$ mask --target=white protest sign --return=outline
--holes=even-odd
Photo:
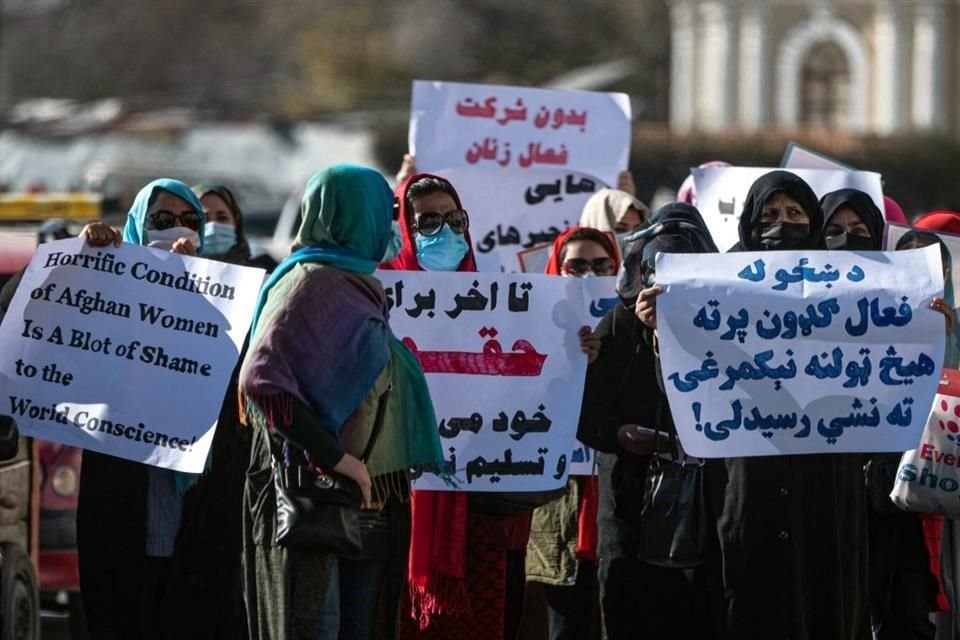
[[[943,269],[946,274],[943,298],[954,310],[955,318],[960,318],[960,305],[956,293],[960,288],[960,263],[954,261],[960,254],[960,236],[942,232],[931,231],[894,224],[886,224],[884,235],[884,247],[887,251],[916,248],[930,245],[935,243],[946,250],[941,254]],[[945,356],[943,362],[945,367],[956,369],[960,368],[960,322],[955,321],[953,332],[947,336]]]
[[[478,270],[484,272],[518,272],[521,267],[516,255],[521,250],[552,242],[564,230],[577,224],[586,201],[605,184],[589,176],[568,171],[541,170],[509,173],[480,169],[460,169],[437,172],[452,183],[470,217],[470,230]]]
[[[537,275],[381,271],[376,274],[386,289],[392,331],[414,351],[425,371],[437,415],[444,454],[460,490],[488,492],[549,490],[565,485],[579,417],[587,359],[581,352],[577,330],[585,324],[582,283],[577,279]],[[450,490],[449,486],[432,474],[424,474],[414,482],[415,489]]]
[[[409,147],[419,169],[432,172],[462,167],[485,168],[513,172],[540,168],[573,170],[596,176],[610,184],[616,184],[618,174],[628,166],[631,136],[630,131],[631,110],[628,96],[621,93],[605,93],[427,81],[413,82],[409,139]]]
[[[724,252],[739,241],[738,228],[739,220],[749,189],[758,178],[777,169],[745,167],[720,167],[722,168],[692,169],[697,196],[697,205],[719,249]],[[880,174],[870,172],[834,170],[790,169],[795,174],[807,182],[819,198],[830,192],[845,188],[859,189],[869,194],[880,210],[884,210],[883,195]]]
[[[584,286],[584,301],[586,305],[587,324],[595,329],[600,320],[621,301],[616,293],[616,277],[595,277],[582,279]],[[595,451],[578,441],[571,457],[570,475],[579,476],[595,475]]]
[[[698,255],[658,254],[657,282],[667,290],[657,300],[657,317],[662,371],[671,410],[683,447],[691,455],[707,458],[816,453],[902,451],[916,447],[938,384],[944,349],[944,317],[929,307],[931,299],[942,294],[939,252],[935,247],[912,252],[775,252]]]
[[[198,473],[203,470],[225,392],[249,326],[264,272],[129,244],[92,249],[81,238],[41,244],[25,274],[0,328],[0,375],[5,403],[0,412],[12,414],[23,434],[170,469]]]
[[[792,171],[798,169],[832,170],[857,171],[854,167],[847,165],[825,155],[790,141],[781,162],[781,167]]]

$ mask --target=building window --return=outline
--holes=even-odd
[[[813,46],[805,59],[801,74],[801,107],[800,120],[803,125],[811,127],[840,129],[847,128],[850,123],[850,94],[851,88],[850,69],[845,55],[841,48],[834,43],[822,42]]]

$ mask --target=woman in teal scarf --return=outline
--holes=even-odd
[[[255,430],[245,492],[244,555],[245,586],[250,635],[254,638],[370,638],[379,590],[389,558],[404,550],[391,550],[388,541],[374,541],[359,560],[338,559],[322,551],[279,547],[276,543],[275,491],[271,479],[271,465],[301,462],[344,474],[359,483],[369,507],[374,531],[383,531],[387,540],[409,497],[409,469],[439,469],[442,457],[434,412],[423,374],[412,354],[395,339],[388,325],[384,290],[372,274],[388,243],[394,199],[383,177],[372,169],[340,165],[318,173],[308,182],[302,204],[302,221],[295,252],[280,265],[263,288],[254,319],[249,350],[241,368],[240,392],[245,422]],[[392,387],[382,431],[365,465],[357,457],[370,436],[379,399]]]

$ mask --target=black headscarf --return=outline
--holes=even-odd
[[[624,241],[623,254],[623,266],[619,273],[617,283],[617,292],[622,301],[629,306],[633,304],[640,292],[645,286],[645,263],[649,266],[658,251],[677,253],[717,253],[718,250],[699,211],[691,205],[677,202],[666,205],[657,210],[648,220],[645,227],[627,236]]]
[[[807,183],[798,176],[786,171],[778,170],[766,174],[757,179],[749,190],[739,222],[739,243],[731,251],[752,251],[765,250],[759,241],[753,238],[753,232],[759,223],[764,206],[773,195],[782,192],[799,203],[809,217],[809,234],[805,242],[796,249],[814,249],[820,247],[821,230],[823,225],[823,214],[816,195]]]
[[[825,243],[826,238],[825,231],[832,217],[843,207],[850,207],[867,227],[870,233],[872,243],[871,250],[882,250],[883,232],[885,223],[884,216],[868,194],[856,189],[842,189],[826,194],[820,202],[824,215],[823,230],[821,236],[821,243]]]

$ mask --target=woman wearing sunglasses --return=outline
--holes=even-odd
[[[493,515],[464,492],[413,491],[409,566],[409,600],[405,599],[400,637],[417,639],[472,637],[493,640],[516,637],[522,610],[524,580],[523,559],[529,533],[530,512],[514,515]],[[380,268],[393,270],[475,272],[476,268],[469,230],[469,218],[452,184],[443,178],[428,174],[413,174],[396,189],[399,224],[403,233],[403,245],[397,257]]]
[[[534,511],[526,559],[526,576],[528,581],[542,584],[547,606],[547,616],[550,640],[589,638],[594,623],[597,550],[597,527],[598,485],[596,476],[580,477],[570,476],[565,494]],[[563,232],[555,241],[545,274],[567,277],[599,277],[617,275],[619,255],[612,235],[594,228],[572,227]],[[587,355],[588,363],[593,363],[599,354],[601,340],[587,325],[579,331],[582,351]]]
[[[181,525],[183,495],[197,477],[85,450],[82,463],[77,520],[78,552],[85,611],[90,632],[96,637],[162,637],[173,561],[174,543]],[[201,204],[188,186],[176,180],[162,179],[150,183],[139,192],[128,214],[123,236],[124,242],[164,248],[185,255],[196,255],[204,243],[198,233],[204,222]],[[85,232],[91,244],[101,242],[115,233],[105,226]]]

